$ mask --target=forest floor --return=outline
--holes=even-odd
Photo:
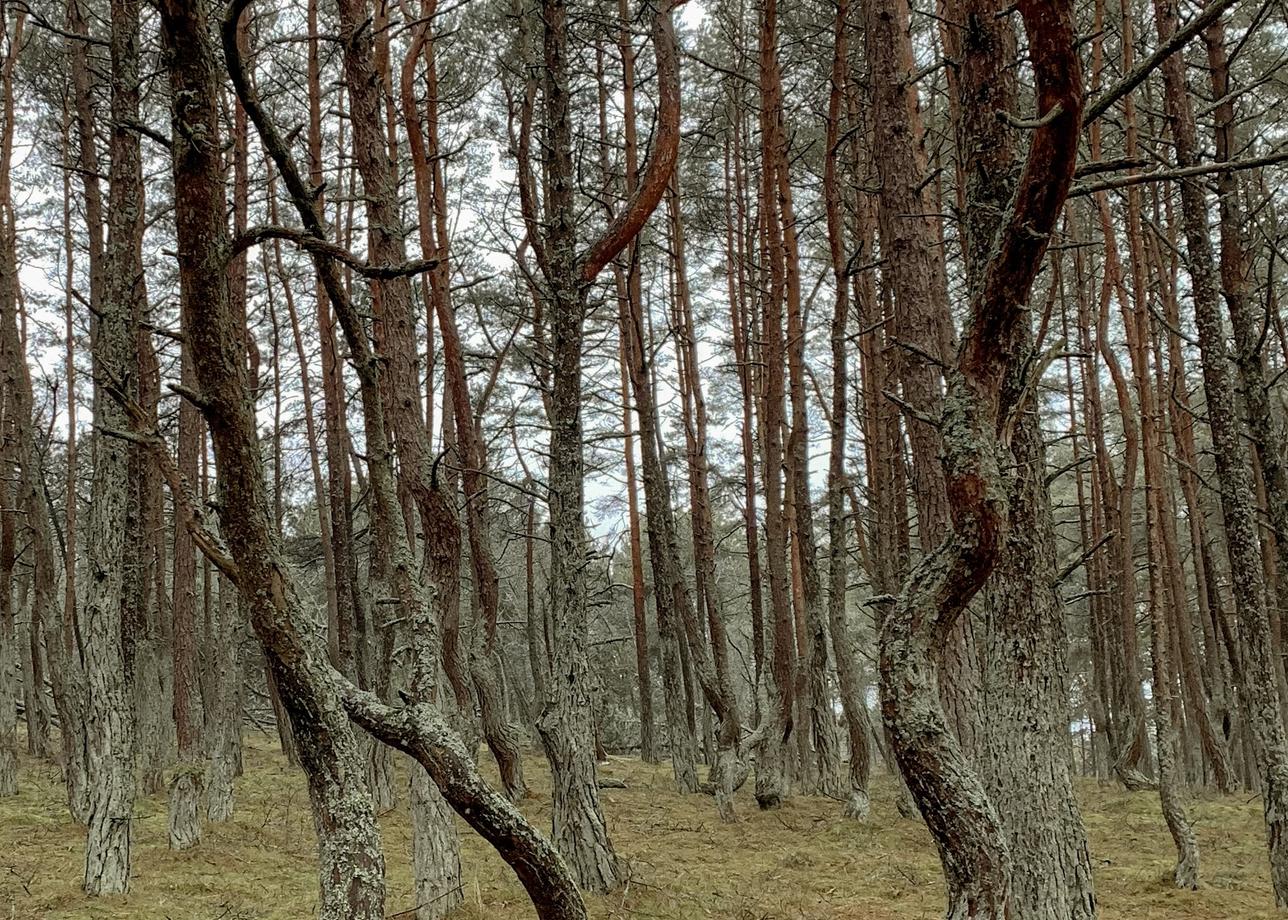
[[[929,920],[941,916],[943,904],[941,870],[923,823],[898,818],[885,777],[875,783],[873,817],[863,825],[840,819],[838,802],[797,796],[778,812],[759,813],[748,790],[739,795],[740,824],[719,824],[711,799],[673,793],[668,766],[614,757],[602,774],[625,780],[629,787],[602,792],[613,841],[630,866],[630,885],[611,896],[587,898],[593,918],[727,918],[741,920]],[[140,799],[136,807],[132,888],[128,897],[90,900],[80,891],[84,833],[69,821],[55,770],[24,759],[19,797],[0,800],[0,918],[100,918],[112,920],[293,920],[313,916],[316,904],[314,837],[304,780],[262,736],[248,737],[245,774],[237,784],[235,820],[206,828],[201,846],[181,854],[168,851],[164,794]],[[1202,889],[1180,892],[1169,886],[1172,846],[1153,793],[1130,793],[1080,782],[1079,792],[1089,833],[1097,894],[1104,920],[1218,920],[1273,917],[1259,800],[1248,797],[1201,797],[1191,804],[1202,854]],[[498,857],[462,825],[465,902],[456,915],[463,919],[507,920],[532,916],[521,888]],[[380,819],[388,864],[388,914],[411,920],[412,897],[409,828],[404,795],[402,807]],[[543,828],[549,827],[548,780],[543,759],[533,755],[525,766],[538,795],[524,804],[525,812]]]

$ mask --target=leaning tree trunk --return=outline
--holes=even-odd
[[[299,701],[304,694],[327,704],[333,692],[342,696],[348,715],[376,738],[414,757],[432,778],[453,809],[484,837],[513,868],[542,920],[585,920],[585,909],[569,869],[551,846],[509,802],[483,782],[463,745],[432,708],[422,703],[393,710],[328,666],[317,635],[298,631],[304,615],[279,562],[264,569],[253,555],[255,581],[247,580],[244,569],[237,569],[247,587],[256,584],[253,624],[272,661],[294,668],[279,667],[277,674],[294,678],[300,683],[282,684],[284,699],[291,702],[303,764],[311,776],[319,767],[340,766],[351,777],[361,768],[359,752],[336,730],[330,763],[318,761],[314,733],[320,726],[300,718]],[[305,230],[290,237],[313,252],[315,268],[337,310],[358,372],[368,444],[386,445],[377,361],[337,268],[338,253],[373,276],[421,270],[399,266],[367,266],[330,243],[314,197],[302,179],[287,146],[253,92],[236,39],[236,25],[250,0],[235,0],[222,26],[223,48],[236,91],[280,173]],[[370,821],[370,802],[358,811],[329,812],[317,827],[324,852],[340,834],[364,833]],[[378,912],[380,905],[362,896],[380,889],[378,850],[358,849],[359,859],[366,861],[363,875],[353,879],[354,915]],[[393,542],[396,558],[391,560],[400,604],[417,624],[422,607],[413,579],[410,555]],[[398,522],[391,458],[387,450],[372,452],[371,474],[380,477],[372,496],[384,507],[382,519]],[[264,550],[274,548],[262,489],[249,488],[257,479],[240,480],[255,529],[247,532]],[[237,379],[238,362],[226,359],[213,368],[225,400],[214,407],[221,411],[245,402],[245,383]],[[220,419],[237,423],[232,440],[244,456],[256,459],[253,419],[246,408]],[[231,352],[232,331],[225,329],[218,336],[226,356]],[[324,874],[324,893],[335,878]],[[321,711],[330,727],[330,707]],[[298,734],[302,726],[310,728],[308,737]],[[212,238],[219,240],[223,227],[217,227]],[[209,194],[219,193],[211,179]],[[328,775],[317,786],[331,783]]]
[[[163,51],[171,87],[175,219],[179,255],[182,319],[218,464],[224,512],[221,522],[254,629],[263,644],[292,721],[308,783],[319,842],[320,916],[350,920],[383,917],[383,862],[369,794],[353,780],[363,774],[361,753],[320,649],[303,636],[299,605],[272,529],[245,360],[244,329],[238,327],[230,301],[226,268],[230,255],[219,139],[218,78],[205,3],[161,3]],[[230,12],[234,34],[240,8],[235,3]]]
[[[677,332],[677,352],[689,477],[696,604],[690,606],[682,594],[679,605],[694,660],[694,668],[699,684],[719,723],[715,735],[709,773],[720,817],[729,823],[737,819],[733,804],[734,793],[745,781],[747,773],[741,716],[730,672],[728,637],[716,573],[715,528],[711,508],[707,446],[707,412],[701,379],[688,276],[677,172],[667,193],[675,279],[674,315]],[[710,730],[710,712],[704,712],[704,723]],[[668,525],[674,540],[674,521]]]

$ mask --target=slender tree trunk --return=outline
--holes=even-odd
[[[118,894],[128,891],[135,761],[133,713],[125,632],[129,622],[125,609],[125,541],[129,499],[129,443],[116,435],[131,428],[125,409],[109,392],[134,396],[138,383],[132,321],[145,309],[141,244],[144,213],[142,174],[138,136],[127,125],[137,119],[139,91],[138,53],[139,7],[133,0],[115,0],[111,13],[111,97],[112,119],[107,240],[104,257],[104,295],[94,340],[95,424],[97,430],[91,499],[94,511],[90,529],[83,634],[88,704],[86,714],[90,808],[84,886],[89,894]]]
[[[17,706],[20,692],[16,680],[17,664],[16,660],[17,640],[15,626],[14,572],[16,560],[16,516],[7,481],[13,465],[6,450],[0,457],[0,797],[16,796],[19,792],[18,773]],[[11,441],[7,429],[15,423],[10,413],[16,402],[6,390],[0,390],[0,441]],[[0,264],[0,303],[8,298],[3,286],[16,281],[16,274]],[[26,361],[21,351],[11,355],[7,347],[0,354],[7,361]],[[0,256],[7,263],[7,257]]]
[[[765,535],[771,614],[767,628],[773,640],[767,655],[770,665],[765,684],[767,707],[762,714],[762,734],[756,772],[756,800],[762,809],[780,808],[789,793],[788,760],[794,729],[796,657],[783,481],[784,450],[783,439],[785,403],[783,319],[786,279],[785,257],[775,169],[782,159],[773,152],[783,140],[781,78],[778,61],[776,0],[768,0],[761,9],[758,43],[762,166],[759,185],[761,262],[768,279],[762,279],[760,357],[763,366],[758,417],[765,510]]]
[[[1160,513],[1160,494],[1161,458],[1157,446],[1157,436],[1152,400],[1142,399],[1142,430],[1146,463],[1147,516],[1149,583],[1149,612],[1151,628],[1152,689],[1160,799],[1163,814],[1177,851],[1174,882],[1178,888],[1197,889],[1199,882],[1199,853],[1192,825],[1185,807],[1182,792],[1183,778],[1179,773],[1177,759],[1177,734],[1173,718],[1175,682],[1170,651],[1170,625],[1164,599],[1162,544]]]
[[[1242,700],[1260,773],[1273,888],[1278,906],[1288,905],[1288,747],[1279,708],[1271,634],[1271,619],[1267,606],[1248,457],[1244,445],[1223,325],[1219,310],[1217,281],[1204,188],[1197,179],[1181,181],[1181,198],[1187,265],[1191,280],[1209,422],[1211,428],[1231,572],[1234,601],[1245,649]],[[1172,56],[1162,66],[1168,117],[1178,165],[1183,168],[1199,162],[1195,122],[1186,90],[1183,58]],[[1161,41],[1176,31],[1178,12],[1173,0],[1155,0],[1155,16]]]
[[[33,635],[33,642],[44,640],[55,712],[58,716],[63,778],[72,819],[83,826],[88,820],[88,783],[86,770],[84,670],[79,628],[77,622],[76,567],[78,539],[77,512],[78,457],[77,408],[73,314],[75,267],[69,203],[64,212],[66,262],[64,316],[68,413],[63,561],[64,587],[61,611],[56,607],[54,548],[48,507],[39,478],[23,478],[21,487],[27,496],[28,521],[32,529],[34,600],[33,609],[42,608],[42,635]],[[19,427],[19,447],[24,475],[38,469],[32,427]],[[90,230],[90,303],[101,303],[94,267],[102,252],[94,249],[96,238],[93,226]],[[84,180],[84,204],[87,222],[96,214],[101,221],[101,209],[96,209],[97,198],[88,192],[98,189],[94,181]],[[79,103],[83,68],[72,66],[73,84]],[[70,149],[71,111],[65,111],[66,146]],[[72,14],[76,4],[69,4],[69,33],[80,28]],[[70,196],[70,171],[65,181],[65,195]],[[30,383],[18,393],[30,394]],[[101,222],[97,229],[101,242]],[[87,162],[83,155],[77,162]]]
[[[623,407],[624,450],[632,581],[632,604],[636,659],[636,668],[640,705],[640,737],[641,759],[648,763],[658,760],[646,612],[646,592],[643,567],[642,538],[633,428],[628,347],[628,331],[623,324],[635,311],[641,289],[639,260],[633,243],[628,245],[624,258],[627,266],[614,265],[614,278],[619,305],[621,388]],[[624,189],[627,197],[634,193],[638,178],[638,145],[635,104],[635,72],[636,54],[627,25],[629,21],[625,3],[619,0],[618,15],[621,25],[618,31],[618,46],[623,74]],[[607,133],[606,87],[601,91],[600,112],[601,136]],[[606,144],[602,156],[608,156]],[[613,209],[607,205],[610,219]]]
[[[743,113],[737,97],[731,100],[732,135],[726,145],[724,186],[726,278],[730,307],[733,349],[741,398],[740,441],[743,471],[743,532],[748,561],[748,590],[751,619],[753,666],[753,690],[758,718],[766,654],[757,508],[755,435],[756,431],[755,396],[759,383],[753,356],[752,331],[755,326],[748,290],[750,251],[747,211],[747,190],[741,141]],[[730,91],[739,94],[743,87],[739,84]]]
[[[3,125],[0,129],[0,321],[5,327],[0,334],[0,354],[5,370],[0,378],[0,478],[10,480],[16,463],[12,447],[20,440],[11,433],[19,427],[35,426],[29,393],[19,394],[27,379],[26,356],[18,330],[19,290],[16,221],[11,185],[12,154],[15,134],[13,76],[25,22],[25,13],[19,13],[11,23],[7,9],[0,9],[0,42],[6,50],[0,66],[0,106],[3,110]],[[18,794],[18,761],[17,708],[21,693],[18,683],[18,641],[15,626],[14,574],[17,558],[17,523],[16,504],[7,482],[0,482],[0,798]],[[30,457],[21,460],[25,467]],[[35,471],[26,470],[24,478]]]
[[[201,838],[200,809],[204,771],[196,769],[202,758],[202,700],[198,679],[196,549],[194,539],[176,512],[173,557],[173,642],[173,715],[176,729],[178,764],[170,785],[169,824],[171,849],[185,849],[197,844]],[[178,471],[187,484],[196,484],[198,480],[202,422],[199,410],[188,400],[181,399],[179,409],[178,452]],[[197,383],[190,350],[184,347],[181,359],[181,385],[193,390]]]
[[[830,338],[832,363],[831,432],[827,486],[828,532],[828,621],[849,745],[849,788],[843,809],[845,816],[866,821],[870,808],[868,787],[870,770],[869,732],[870,726],[848,623],[847,596],[848,561],[845,501],[847,486],[846,457],[849,385],[847,338],[850,312],[847,244],[842,195],[838,173],[840,155],[842,116],[848,78],[849,54],[848,37],[850,0],[841,0],[836,7],[826,135],[827,152],[825,160],[824,185],[829,246],[835,291]]]

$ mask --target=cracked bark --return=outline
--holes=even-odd
[[[1008,380],[1020,364],[1011,343],[1026,320],[1026,302],[1072,181],[1084,94],[1071,2],[1041,3],[1025,0],[1017,5],[1028,34],[1041,124],[1036,129],[1011,203],[971,299],[969,317],[950,376],[943,418],[943,468],[951,517],[950,535],[913,569],[894,608],[881,627],[880,656],[882,712],[899,765],[939,850],[948,889],[948,918],[1007,918],[1013,909],[1011,852],[998,812],[953,733],[936,692],[938,651],[950,639],[955,622],[995,569],[1004,552],[1009,513],[1009,485],[999,466],[1017,420]]]

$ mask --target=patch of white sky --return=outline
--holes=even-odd
[[[46,149],[29,162],[39,142],[33,117],[18,124],[14,169],[20,234],[42,234],[41,244],[23,247],[28,257],[19,268],[32,334],[27,356],[37,382],[39,404],[57,407],[52,429],[60,439],[67,432],[68,412],[57,383],[64,373],[63,312],[66,284],[60,228],[48,224],[62,194],[61,153]],[[505,148],[477,123],[444,127],[474,151],[473,164],[459,167],[448,161],[453,247],[479,256],[472,264],[499,274],[511,272],[522,229],[517,212],[514,163]],[[593,538],[605,548],[619,543],[627,531],[621,407],[612,303],[600,307],[599,317],[588,324],[588,346],[598,357],[587,365],[585,416],[590,461],[586,484],[587,525]],[[713,280],[691,285],[700,373],[711,411],[708,441],[720,443],[726,456],[740,464],[740,411],[722,411],[711,394],[717,381],[724,396],[736,392],[721,252],[708,252],[691,240],[688,255],[690,277]],[[656,370],[659,406],[666,447],[677,463],[683,464],[684,432],[680,422],[674,336],[670,335],[665,263],[655,249],[654,264],[646,266],[646,300],[659,341]],[[543,421],[528,422],[516,439],[493,437],[494,461],[507,478],[522,479],[514,448],[523,449],[526,462],[539,476],[547,437]],[[515,402],[540,415],[536,386],[526,371],[510,372],[510,404],[493,406],[489,425],[515,417]],[[828,433],[820,412],[811,413],[810,471],[816,494],[826,478]],[[283,384],[291,390],[283,423],[294,427],[303,408],[297,389],[298,371],[290,341],[282,341]],[[170,232],[163,224],[149,227],[145,257],[150,269],[173,257],[164,250]],[[680,8],[681,34],[701,30],[710,14],[706,2],[691,0]],[[813,322],[830,309],[830,283],[807,280]],[[82,377],[77,430],[87,432],[87,354],[77,359]],[[262,284],[253,288],[252,319],[262,331],[269,326]],[[289,464],[302,469],[307,466],[306,446],[295,437],[288,441]],[[273,425],[272,399],[262,398],[259,404],[261,431],[267,436]],[[682,509],[687,503],[687,479],[673,475],[673,501]],[[471,314],[462,319],[474,347],[487,348]],[[149,175],[167,171],[154,150],[144,150]],[[149,278],[151,298],[172,300],[174,292]],[[741,469],[718,470],[718,452],[709,450],[714,473],[740,479]],[[312,375],[319,373],[314,337],[307,336]],[[81,348],[86,344],[82,304],[75,307]],[[261,259],[254,249],[248,255],[252,277]],[[458,263],[458,285],[474,281]],[[505,341],[509,330],[491,330],[492,341]],[[827,387],[831,368],[819,370],[819,385]],[[815,277],[826,276],[825,265],[809,265]],[[178,374],[172,360],[162,372]],[[436,411],[441,419],[441,384]],[[419,254],[412,233],[411,254]],[[613,100],[620,116],[620,94]],[[808,398],[817,407],[812,386]],[[473,196],[480,188],[492,194]],[[252,148],[252,163],[261,152]],[[516,299],[525,296],[516,284]]]

